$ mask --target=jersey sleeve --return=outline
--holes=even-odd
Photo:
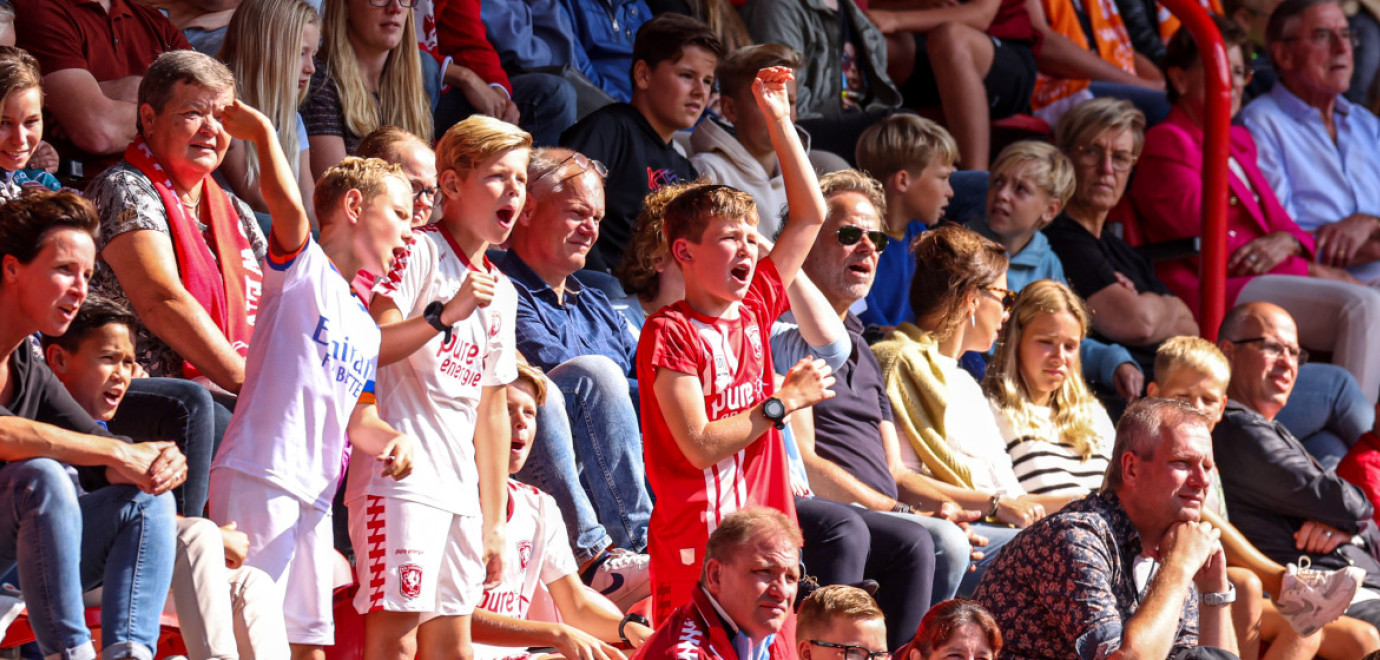
[[[578,571],[578,566],[570,547],[564,521],[554,499],[543,492],[540,496],[540,508],[542,539],[544,554],[540,570],[540,579],[543,584],[549,584]]]
[[[271,249],[266,262],[268,267],[264,271],[263,285],[265,293],[283,292],[305,283],[315,288],[321,287],[329,276],[339,277],[318,244],[309,237],[299,248],[288,252],[280,252],[277,248]]]
[[[790,309],[785,287],[774,263],[769,257],[757,263],[757,269],[744,302],[759,305],[764,317],[760,320],[769,327],[773,323],[784,313]]]
[[[659,314],[650,319],[643,329],[643,345],[640,350],[650,350],[650,363],[653,369],[666,368],[695,376],[700,373],[703,356],[698,342],[683,319]]]
[[[397,259],[391,272],[377,283],[373,292],[388,299],[406,316],[415,306],[423,288],[435,275],[433,271],[436,261],[434,247],[429,240],[418,235],[407,247],[403,255]]]
[[[489,318],[487,351],[484,361],[484,371],[481,383],[485,386],[499,386],[509,384],[517,378],[516,358],[517,354],[515,329],[517,313],[517,297],[515,288],[505,275],[499,274],[496,289],[495,304],[490,306],[499,308]]]

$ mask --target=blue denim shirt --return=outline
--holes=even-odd
[[[600,80],[583,48],[579,47],[569,14],[560,0],[504,0],[481,3],[481,19],[485,26],[487,38],[497,51],[503,65],[510,73],[543,67],[570,66],[577,69],[598,85]]]
[[[1250,130],[1258,148],[1258,165],[1284,207],[1303,230],[1311,231],[1357,212],[1380,215],[1380,126],[1380,120],[1363,107],[1351,103],[1339,94],[1333,115],[1338,137],[1335,145],[1328,135],[1319,110],[1308,105],[1281,84],[1276,84],[1269,93],[1256,99],[1241,112],[1242,123]],[[1380,275],[1380,262],[1351,268],[1352,274],[1366,281]]]
[[[645,0],[560,0],[573,26],[577,52],[581,50],[591,64],[588,71],[581,65],[581,71],[618,101],[630,103],[632,90],[631,72],[634,38],[641,26],[652,18],[652,13]]]
[[[563,302],[558,301],[556,294],[515,252],[509,251],[498,267],[511,279],[518,296],[516,335],[518,349],[527,360],[545,370],[549,370],[575,357],[594,354],[606,356],[615,362],[628,376],[634,376],[636,344],[626,329],[626,323],[601,291],[583,286],[573,277],[567,278]]]

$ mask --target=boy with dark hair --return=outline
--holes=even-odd
[[[787,414],[831,397],[832,378],[824,361],[806,358],[791,368],[779,390],[774,383],[770,346],[764,334],[789,305],[785,294],[816,238],[825,216],[823,200],[803,147],[791,124],[788,85],[794,74],[786,68],[761,70],[753,87],[784,170],[791,217],[769,256],[758,265],[757,212],[749,195],[723,185],[692,185],[667,204],[663,217],[668,249],[684,273],[685,299],[657,311],[643,326],[638,353],[639,389],[649,481],[654,492],[677,496],[660,498],[649,527],[653,603],[659,622],[690,598],[697,580],[705,543],[724,516],[748,506],[768,506],[795,517],[785,452],[779,433]]]
[[[586,268],[608,270],[620,264],[644,196],[663,185],[696,179],[697,172],[671,141],[675,132],[693,127],[708,103],[718,62],[724,50],[717,36],[704,23],[683,15],[667,13],[650,20],[638,32],[634,46],[632,72],[633,88],[631,104],[611,104],[591,114],[562,134],[561,145],[607,165],[606,211],[596,248],[589,253]]]
[[[250,539],[246,563],[267,572],[285,598],[284,617],[294,660],[324,659],[324,647],[334,644],[332,601],[334,552],[331,505],[352,447],[375,459],[355,455],[356,471],[364,469],[398,480],[411,473],[412,440],[380,419],[373,391],[381,334],[350,279],[363,270],[378,278],[387,273],[411,235],[411,185],[398,167],[376,159],[348,158],[326,172],[318,183],[314,200],[321,229],[319,242],[311,238],[310,225],[295,182],[268,118],[237,101],[217,117],[232,137],[254,141],[263,155],[261,184],[273,221],[257,325],[261,333],[248,350],[245,387],[210,472],[211,517],[218,522],[236,521]]]

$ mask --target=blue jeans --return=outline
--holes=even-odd
[[[975,523],[971,526],[980,535],[988,539],[988,544],[982,548],[985,557],[975,563],[976,570],[965,574],[958,591],[958,597],[970,598],[986,570],[994,561],[1002,548],[1019,533],[1021,529],[999,524]]]
[[[155,497],[124,485],[112,485],[78,498],[76,490],[63,465],[51,459],[39,458],[7,464],[0,469],[0,573],[16,563],[30,618],[42,653],[70,660],[93,658],[90,633],[84,624],[83,591],[103,584],[102,616],[103,658],[151,660],[157,644],[161,614],[171,582],[175,539],[174,499],[168,494]]]
[[[514,100],[520,112],[519,126],[531,134],[536,146],[557,146],[562,132],[577,121],[577,97],[574,85],[557,75],[545,73],[527,73],[510,76]],[[440,95],[439,103],[434,106],[436,138],[440,137],[450,126],[476,112],[459,90],[453,88]]]
[[[142,378],[132,380],[124,399],[109,426],[111,432],[133,438],[136,442],[153,441],[174,441],[186,457],[188,472],[186,483],[172,491],[179,515],[191,517],[202,517],[206,508],[209,468],[217,442],[215,431],[216,405],[207,389],[189,380],[170,378]]]
[[[1118,98],[1129,101],[1145,114],[1148,128],[1157,124],[1167,116],[1172,106],[1169,102],[1165,92],[1131,85],[1101,81],[1092,81],[1088,89],[1096,98],[1109,97]]]
[[[1352,375],[1343,368],[1331,364],[1312,363],[1301,366],[1294,388],[1286,405],[1277,415],[1277,420],[1292,432],[1324,468],[1331,470],[1336,466],[1363,433],[1371,429],[1375,421],[1375,412]]]
[[[626,375],[608,358],[597,354],[575,357],[548,372],[548,394],[537,415],[537,437],[530,456],[518,479],[548,492],[557,501],[567,525],[576,559],[582,563],[597,556],[611,545],[639,552],[645,551],[652,503],[646,484],[641,437],[638,422]]]

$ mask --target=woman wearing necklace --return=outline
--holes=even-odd
[[[192,475],[183,505],[185,515],[200,515],[205,500],[204,479],[214,442],[228,423],[233,396],[243,384],[245,356],[259,302],[266,242],[248,205],[220,187],[210,175],[221,165],[231,140],[217,118],[235,99],[234,77],[222,63],[194,51],[165,52],[149,68],[139,88],[139,135],[125,152],[124,160],[95,179],[86,191],[101,218],[98,264],[92,290],[133,308],[139,316],[136,338],[137,361],[154,378],[134,380],[129,397],[145,392],[150,402],[139,416],[141,427],[115,431],[145,437],[151,432],[184,438]]]

